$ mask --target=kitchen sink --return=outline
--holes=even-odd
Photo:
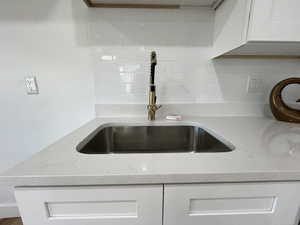
[[[228,142],[207,131],[203,128],[195,126],[185,125],[176,126],[164,125],[128,125],[124,126],[116,125],[109,125],[98,129],[86,138],[77,146],[77,150],[81,153],[88,154],[118,154],[141,153],[210,153],[229,152],[234,150],[234,146]]]

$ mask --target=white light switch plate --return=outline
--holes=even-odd
[[[264,89],[264,83],[263,79],[259,78],[257,78],[249,77],[248,79],[248,83],[247,92],[250,93],[262,93]]]
[[[36,77],[32,76],[31,77],[27,77],[25,78],[25,82],[27,90],[27,94],[39,94],[39,90],[38,88],[37,81]]]

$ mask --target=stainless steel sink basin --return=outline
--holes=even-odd
[[[77,150],[81,153],[90,154],[106,154],[145,153],[186,153],[191,152],[195,153],[216,152],[229,152],[234,150],[234,146],[224,140],[221,140],[202,128],[194,126],[177,126],[157,125],[153,126],[145,125],[128,125],[124,126],[116,125],[108,126],[97,130],[91,134],[77,146]]]

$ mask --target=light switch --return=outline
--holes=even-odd
[[[31,77],[27,77],[25,78],[25,82],[27,90],[27,94],[33,95],[31,94],[39,94],[39,90],[38,88],[37,81],[36,77],[32,76]]]
[[[262,93],[264,89],[264,84],[263,79],[259,78],[255,78],[249,77],[248,80],[248,87],[247,89],[248,93]]]

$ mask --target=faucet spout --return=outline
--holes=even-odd
[[[154,77],[155,77],[155,68],[157,64],[157,56],[156,52],[153,51],[151,54],[151,69],[150,78],[149,97],[149,103],[147,107],[148,111],[148,120],[152,121],[155,120],[155,115],[157,110],[162,107],[161,105],[157,105],[156,102],[157,99],[156,94],[156,89]]]
[[[151,54],[151,65],[150,80],[150,86],[155,84],[155,68],[157,64],[157,56],[155,51],[154,50]]]

